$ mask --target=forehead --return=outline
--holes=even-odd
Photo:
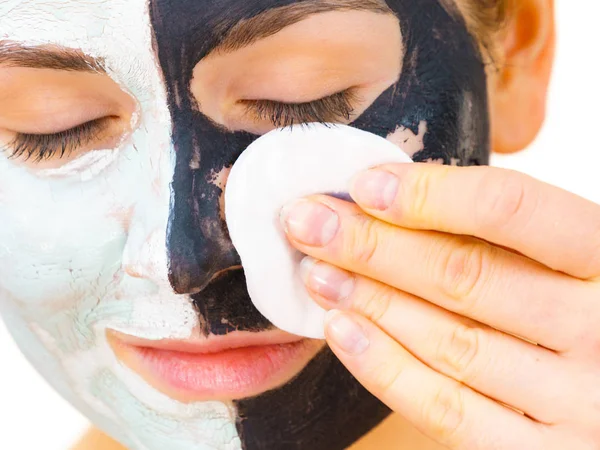
[[[76,46],[92,50],[96,53],[101,50],[137,50],[141,42],[149,42],[150,32],[146,0],[3,0],[0,4],[0,28],[2,37],[32,43],[54,43],[67,46]]]
[[[152,50],[152,34],[148,11],[147,0],[1,0],[0,5],[0,40],[14,41],[28,45],[38,45],[53,44],[81,50],[93,57],[103,58],[108,71],[112,77],[130,90],[142,93],[152,85],[152,72],[157,72],[157,67]]]

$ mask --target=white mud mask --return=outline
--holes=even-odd
[[[188,338],[199,320],[187,295],[175,295],[168,281],[165,242],[174,158],[170,134],[171,124],[164,87],[152,47],[152,33],[146,0],[0,0],[0,39],[26,46],[60,45],[102,59],[110,77],[137,101],[136,130],[116,149],[98,149],[98,155],[111,153],[110,164],[91,153],[59,170],[36,171],[27,169],[0,151],[0,310],[8,328],[25,355],[56,390],[101,429],[133,450],[180,450],[216,448],[236,450],[241,448],[234,409],[230,403],[213,401],[184,405],[155,390],[116,358],[107,341],[106,331],[111,329],[149,340]]]
[[[312,300],[304,287],[299,268],[303,255],[290,246],[281,227],[279,219],[281,208],[290,201],[312,194],[347,194],[352,177],[362,170],[384,163],[411,163],[411,159],[390,141],[370,133],[343,125],[310,124],[275,130],[255,141],[237,160],[230,173],[225,193],[226,218],[231,239],[241,258],[251,299],[259,311],[280,329],[305,337],[324,339],[323,323],[325,311]]]

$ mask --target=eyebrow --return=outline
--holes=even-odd
[[[383,14],[394,14],[384,0],[308,0],[303,2],[268,10],[249,19],[242,20],[229,29],[211,53],[226,53],[241,49],[259,40],[275,34],[285,28],[313,15],[327,12],[360,10]],[[52,45],[34,46],[29,46],[10,41],[0,41],[0,67],[18,67],[106,74],[103,58],[95,58],[86,54],[81,50]]]
[[[0,41],[0,67],[17,67],[39,69],[47,69],[80,72],[105,74],[106,72],[103,59],[91,57],[80,50],[53,45],[33,46],[29,46],[10,41]]]
[[[240,21],[228,30],[211,53],[229,53],[250,45],[259,40],[273,35],[285,28],[313,15],[327,12],[340,11],[368,11],[380,14],[390,14],[395,15],[384,0],[308,0],[301,2],[267,10],[251,18]]]

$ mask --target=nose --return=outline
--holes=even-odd
[[[169,260],[169,278],[174,291],[180,294],[194,294],[203,290],[212,280],[233,268],[239,268],[241,264],[240,259],[230,239],[224,215],[223,196],[228,170],[243,151],[256,137],[243,133],[227,133],[218,129],[201,116],[196,116],[194,130],[176,130],[179,136],[176,145],[177,159],[172,185],[171,211],[169,221],[167,241]]]
[[[171,214],[170,234],[168,242],[169,264],[169,278],[174,291],[180,294],[193,294],[203,290],[214,277],[232,267],[240,265],[240,259],[230,240],[222,209],[222,189],[204,178],[200,173],[194,173],[192,177],[192,190],[187,198],[175,189],[176,194],[175,205]]]

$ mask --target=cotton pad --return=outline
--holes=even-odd
[[[292,248],[286,238],[279,219],[281,208],[289,201],[312,194],[343,194],[348,192],[351,179],[362,170],[379,164],[412,162],[410,158],[395,145],[383,138],[367,132],[343,125],[304,124],[273,131],[261,137],[248,147],[233,166],[228,179],[225,195],[226,219],[231,239],[241,258],[250,297],[259,312],[280,329],[301,336],[320,339],[324,338],[324,310],[309,296],[300,276],[299,266],[304,255]]]

